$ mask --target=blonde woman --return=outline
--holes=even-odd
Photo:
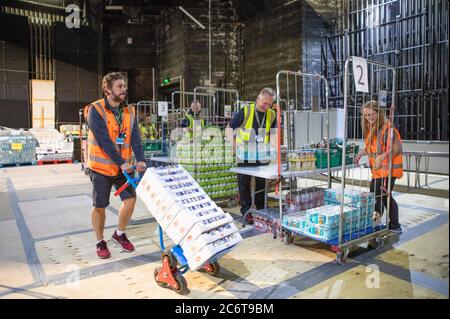
[[[372,180],[370,186],[370,191],[375,193],[376,199],[374,219],[380,221],[384,208],[387,207],[388,197],[390,197],[389,222],[389,229],[394,232],[402,232],[398,214],[398,205],[392,195],[387,193],[388,186],[390,146],[391,141],[390,136],[390,131],[391,125],[389,121],[385,116],[384,110],[379,108],[378,103],[372,100],[363,105],[362,114],[363,112],[362,121],[363,134],[365,142],[365,148],[360,151],[356,158],[358,164],[362,156],[368,155],[372,176]],[[402,141],[399,133],[394,127],[394,135],[392,147],[391,193],[392,192],[396,180],[403,176],[402,149]]]

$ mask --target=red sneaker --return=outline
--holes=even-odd
[[[104,259],[108,258],[111,256],[110,252],[107,247],[107,244],[105,240],[103,240],[96,244],[97,250],[97,254],[99,258]]]
[[[125,233],[124,232],[121,236],[117,235],[116,230],[112,236],[112,240],[117,244],[121,245],[122,249],[128,252],[131,252],[135,250],[135,248],[133,244],[129,241]]]
[[[250,213],[249,212],[246,216],[246,220],[247,224],[251,225],[255,224],[254,223],[253,215]]]

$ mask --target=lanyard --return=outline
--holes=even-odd
[[[264,128],[261,125],[261,123],[259,119],[258,111],[257,111],[255,107],[255,117],[258,124],[258,128]],[[264,125],[267,113],[268,112],[264,112],[264,115],[262,121],[263,125]]]
[[[122,110],[119,109],[119,116],[116,116],[116,112],[113,111],[113,114],[116,120],[118,125],[119,125],[119,129],[121,128],[122,122]]]

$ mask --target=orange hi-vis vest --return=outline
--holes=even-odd
[[[390,124],[385,124],[379,132],[377,136],[371,137],[371,134],[368,134],[368,136],[365,140],[365,144],[369,157],[369,163],[372,173],[372,178],[383,178],[388,177],[389,173],[389,156],[382,162],[381,168],[374,169],[375,160],[377,156],[388,151],[390,144]],[[392,170],[391,177],[401,178],[403,175],[403,154],[396,155],[392,159]],[[394,128],[394,132],[401,143],[400,133]]]
[[[131,163],[132,157],[131,138],[135,115],[135,111],[132,105],[123,108],[122,123],[120,127],[112,111],[106,107],[104,98],[89,104],[87,111],[92,107],[96,107],[95,108],[105,121],[109,136],[124,161]],[[88,165],[89,169],[101,174],[109,176],[114,176],[118,175],[120,169],[116,163],[112,161],[109,157],[97,143],[94,135],[90,129],[88,135]],[[116,144],[116,140],[119,136],[120,133],[125,133],[124,144]]]

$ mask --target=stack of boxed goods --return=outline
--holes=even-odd
[[[20,130],[0,130],[0,165],[20,164],[31,163],[36,163],[36,139],[28,132]]]
[[[361,215],[369,214],[373,215],[375,207],[375,198],[374,193],[366,192],[350,189],[344,189],[344,205],[353,207],[357,208],[361,211]],[[342,202],[341,188],[333,188],[325,190],[324,198],[325,200],[325,204],[336,205],[340,205]]]
[[[344,189],[344,197],[342,198],[340,187],[332,189],[327,189],[321,193],[322,198],[316,196],[316,201],[311,201],[311,196],[308,197],[303,194],[303,199],[301,194],[288,194],[286,201],[286,211],[288,212],[283,219],[283,225],[310,236],[325,240],[330,240],[338,237],[339,231],[340,205],[344,203],[343,211],[344,217],[344,235],[366,229],[373,226],[374,198],[374,194],[350,189]],[[304,210],[301,210],[309,205],[316,205],[318,206]],[[317,205],[318,201],[322,201],[322,205]]]
[[[242,241],[241,237],[230,214],[226,213],[214,203],[187,171],[180,164],[166,167],[149,168],[142,178],[136,190],[137,194],[142,200],[161,227],[176,245],[180,245],[187,260],[189,267],[192,271],[200,268],[212,258],[216,257]]]
[[[324,205],[324,190],[320,188],[316,187],[310,187],[312,188],[307,188],[299,190],[289,192],[286,196],[285,203],[285,210],[289,213],[301,211],[308,209],[313,208]]]
[[[210,197],[214,199],[236,196],[238,190],[237,185],[236,174],[229,172],[233,165],[233,157],[232,148],[219,143],[208,141],[203,141],[200,143],[178,143],[171,148],[171,158],[173,162],[184,164],[185,169],[189,172]]]
[[[319,208],[312,209],[307,211],[306,218],[308,223],[306,233],[324,240],[329,240],[337,238],[339,233],[340,206],[336,205],[326,205]],[[360,230],[364,230],[372,226],[373,224],[372,216],[365,214],[361,214],[361,211],[357,207],[343,206],[344,222],[344,227],[343,234],[346,235],[357,232]]]
[[[253,227],[259,231],[264,232],[273,233],[274,229],[274,227],[276,231],[280,230],[280,224],[279,213],[278,209],[276,210],[269,210],[269,209],[265,212],[269,215],[261,215],[257,214],[253,215],[253,220],[254,222]]]
[[[305,211],[288,214],[283,218],[283,225],[311,237],[326,240],[331,240],[337,238],[339,234],[339,223],[341,206],[337,205],[327,205],[310,209]],[[366,214],[362,215],[360,210],[355,207],[343,206],[343,212],[344,216],[343,233],[345,235],[367,229],[373,225],[373,221],[371,216]]]
[[[283,218],[283,226],[296,230],[303,233],[306,232],[307,227],[306,212],[307,211],[296,211],[298,212],[294,212],[284,215]]]
[[[64,125],[60,125],[59,130],[62,133],[67,136],[79,136],[80,134],[80,127],[79,125],[71,124],[68,124]]]
[[[288,154],[289,170],[303,171],[308,170],[314,170],[316,167],[316,163],[315,165],[316,160],[315,153],[313,149],[301,149],[303,150],[298,150],[294,152],[289,152]]]
[[[73,142],[67,139],[64,133],[60,133],[55,129],[30,129],[31,134],[37,139],[39,145],[36,149],[37,161],[62,161],[71,160],[73,155]]]
[[[214,199],[227,197],[230,198],[236,195],[238,191],[236,177],[234,173],[230,173],[229,171],[232,166],[229,164],[203,164],[197,165],[189,164],[185,164],[184,167],[194,178],[210,197]]]

